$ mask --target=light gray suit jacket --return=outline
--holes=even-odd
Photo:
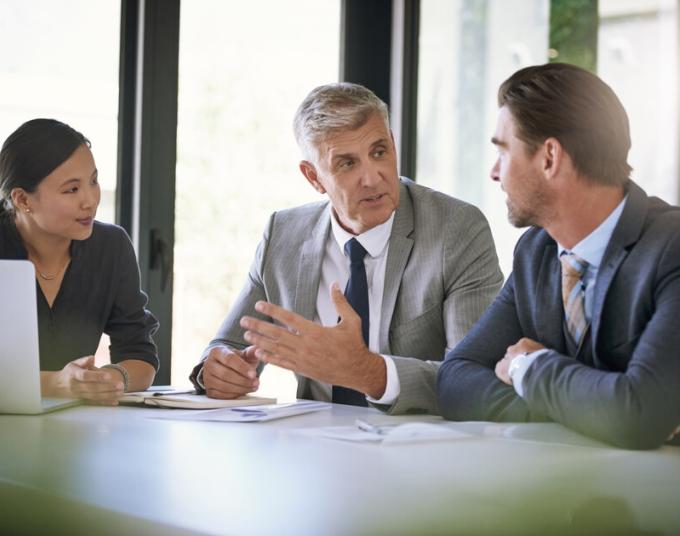
[[[460,341],[495,297],[503,281],[488,223],[476,207],[401,178],[400,203],[395,215],[389,243],[379,337],[381,353],[394,356],[401,388],[399,398],[392,406],[379,408],[392,413],[419,411],[438,413],[435,386],[437,368],[444,355]],[[293,311],[310,320],[314,320],[324,249],[330,230],[330,214],[327,202],[320,202],[274,213],[270,218],[245,285],[209,347],[222,344],[237,348],[247,347],[239,321],[244,314],[263,318],[253,307],[258,300],[266,300]],[[298,374],[298,398],[329,399],[329,387]],[[193,378],[200,369],[200,365],[194,369]]]

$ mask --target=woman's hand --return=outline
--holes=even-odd
[[[42,392],[44,396],[64,398],[80,398],[95,404],[104,405],[117,405],[119,397],[124,394],[124,386],[122,374],[114,369],[99,369],[94,366],[94,356],[85,356],[68,363],[61,371],[41,373],[41,382]]]

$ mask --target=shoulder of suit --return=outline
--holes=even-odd
[[[277,211],[271,215],[276,226],[282,225],[300,223],[304,223],[309,226],[312,221],[317,221],[328,209],[328,201],[321,201],[306,204],[287,209]]]
[[[478,207],[472,204],[456,198],[444,193],[416,183],[409,179],[401,177],[402,195],[405,191],[411,200],[415,219],[421,223],[427,220],[431,220],[439,226],[451,226],[458,227],[465,224],[469,225],[482,221],[486,222],[486,218]]]
[[[657,197],[648,197],[648,214],[647,218],[657,223],[662,223],[664,224],[674,222],[676,223],[680,221],[680,207],[668,204],[668,203]],[[677,231],[677,226],[672,229]]]
[[[293,249],[299,246],[322,229],[329,220],[328,201],[305,204],[294,208],[281,210],[272,214],[266,232],[269,242],[285,249]]]

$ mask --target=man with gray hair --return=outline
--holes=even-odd
[[[438,413],[434,381],[439,360],[460,341],[496,295],[502,280],[491,234],[485,218],[477,208],[398,177],[396,151],[385,104],[367,89],[357,84],[337,83],[315,88],[300,105],[294,120],[295,136],[304,156],[299,168],[310,185],[329,200],[274,213],[269,220],[245,286],[190,378],[199,389],[216,398],[234,398],[258,389],[260,363],[272,363],[295,372],[298,378],[298,397],[358,405],[370,403],[389,412],[423,411]]]

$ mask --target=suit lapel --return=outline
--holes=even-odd
[[[608,247],[607,252],[600,267],[599,267],[594,291],[592,317],[591,323],[593,343],[593,348],[596,348],[597,337],[603,308],[607,292],[621,264],[627,255],[627,251],[619,247],[612,251],[613,248]]]
[[[634,182],[630,181],[628,189],[628,197],[622,213],[607,246],[600,266],[598,270],[593,299],[592,322],[592,345],[594,358],[596,357],[597,339],[607,293],[616,274],[628,254],[629,247],[639,239],[648,212],[648,201],[646,193],[638,186]]]
[[[543,249],[543,253],[537,279],[536,305],[534,313],[536,329],[539,341],[547,347],[562,351],[567,347],[562,327],[564,318],[564,307],[561,292],[561,273],[557,256],[557,245],[551,240]]]
[[[386,263],[384,288],[381,313],[379,340],[380,351],[389,353],[389,331],[403,274],[415,241],[410,237],[414,227],[413,205],[407,187],[401,182],[400,187],[400,202],[396,211],[389,242],[389,248]]]
[[[299,267],[297,276],[295,296],[295,312],[310,320],[314,320],[316,308],[316,302],[327,238],[330,231],[330,217],[328,209],[324,209],[321,213],[309,237],[302,246]]]

